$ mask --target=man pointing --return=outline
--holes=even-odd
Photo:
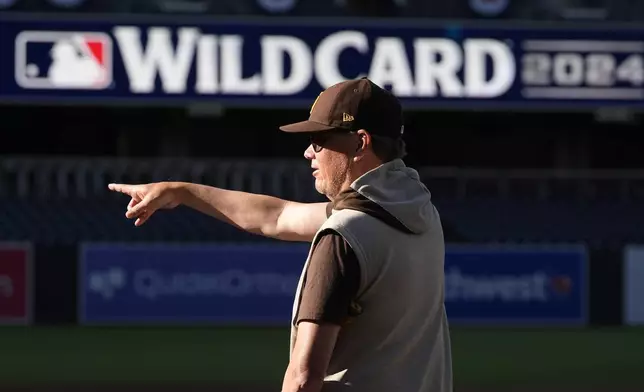
[[[305,204],[264,195],[228,190],[190,183],[167,182],[138,185],[109,184],[109,188],[132,197],[125,216],[141,226],[154,212],[183,204],[249,232],[282,240],[312,242],[295,295],[291,323],[290,360],[284,376],[282,392],[308,391],[403,392],[452,392],[452,378],[450,336],[444,305],[444,241],[440,217],[432,203],[430,193],[420,180],[417,172],[404,164],[403,120],[401,106],[395,97],[366,78],[338,83],[321,93],[314,103],[308,120],[280,127],[283,132],[308,134],[311,142],[304,155],[311,163],[317,191],[327,196],[330,202]]]

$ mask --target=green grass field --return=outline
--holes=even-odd
[[[260,383],[279,383],[287,361],[288,330],[282,329],[162,328],[92,328],[0,327],[0,381],[14,383],[39,383],[96,381],[129,382],[164,381],[214,381]],[[643,379],[644,353],[644,330],[619,328],[600,330],[548,330],[454,329],[452,334],[455,378],[459,385],[507,385],[524,383],[550,385],[596,385],[600,384],[631,385]]]

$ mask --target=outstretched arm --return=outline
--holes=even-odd
[[[130,219],[136,219],[135,225],[139,226],[145,223],[154,212],[160,209],[170,209],[182,204],[249,232],[277,239],[291,241],[310,241],[326,219],[326,203],[301,203],[282,199],[271,196],[223,189],[199,184],[180,182],[162,182],[140,185],[110,184],[109,189],[126,194],[132,198],[125,216]]]

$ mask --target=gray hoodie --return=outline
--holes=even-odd
[[[360,286],[356,300],[361,313],[348,324],[343,326],[337,341],[326,378],[324,391],[387,392],[452,392],[451,350],[448,325],[444,305],[444,244],[442,227],[438,213],[431,201],[431,194],[420,180],[417,172],[398,159],[384,164],[360,177],[333,202],[329,217],[318,233],[330,228],[340,233],[351,246],[360,264]],[[296,315],[301,287],[299,283],[292,314]],[[296,333],[296,327],[292,326],[292,338]]]

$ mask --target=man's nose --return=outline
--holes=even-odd
[[[304,153],[304,157],[309,160],[311,160],[314,158],[315,154],[313,148],[311,144],[308,146]]]

